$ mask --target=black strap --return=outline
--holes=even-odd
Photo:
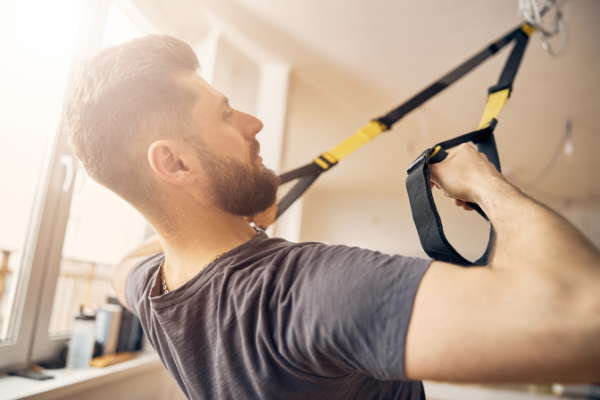
[[[319,171],[303,176],[299,180],[290,190],[283,198],[278,204],[278,212],[276,218],[278,218],[282,214],[311,186],[313,182],[317,179],[321,172]]]
[[[425,89],[395,109],[387,113],[385,116],[378,118],[378,121],[385,125],[389,129],[395,123],[403,117],[458,80],[497,52],[517,37],[522,32],[521,25],[519,27],[510,32],[478,53]]]
[[[501,171],[499,159],[493,132],[497,120],[493,120],[487,127],[438,144],[422,153],[407,170],[408,175],[406,183],[413,219],[417,229],[421,244],[426,253],[433,259],[464,266],[481,265],[486,265],[493,246],[494,236],[493,226],[490,227],[490,235],[488,245],[484,254],[476,262],[471,262],[460,255],[452,246],[445,237],[441,220],[436,208],[430,185],[430,165],[444,160],[448,156],[446,150],[466,142],[474,142],[477,146],[478,150],[486,155],[499,172]],[[481,216],[487,219],[486,215],[477,204],[469,203]],[[432,158],[431,155],[438,146],[442,147]]]
[[[505,89],[509,89],[512,93],[512,86],[525,51],[529,37],[522,29],[516,34],[516,42],[502,72],[497,85],[489,88],[488,93],[493,93]]]
[[[318,172],[322,172],[322,170],[315,162],[312,163],[280,175],[280,186],[290,181],[309,175],[311,175]]]
[[[325,169],[313,161],[312,163],[280,175],[280,185],[296,179],[300,179],[283,198],[278,204],[278,211],[276,217],[277,218],[285,212],[312,184]],[[331,168],[332,166],[337,165],[329,162],[321,156],[320,158]]]

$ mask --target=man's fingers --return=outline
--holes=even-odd
[[[455,205],[461,207],[465,210],[468,211],[472,211],[473,209],[468,203],[462,200],[456,199],[454,199]]]
[[[454,202],[456,206],[461,207],[465,210],[468,211],[473,211],[473,209],[468,203],[468,202],[458,199],[454,198],[450,195],[444,191],[443,192],[443,193],[446,197],[454,199]],[[432,181],[430,181],[430,187],[433,189],[434,186],[438,188],[439,190],[439,186]]]
[[[259,214],[249,219],[251,220],[245,219],[249,222],[254,221],[255,224],[262,229],[266,229],[269,226],[275,221],[277,215],[278,207],[275,202],[271,207],[262,213]]]

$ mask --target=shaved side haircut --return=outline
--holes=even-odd
[[[178,39],[167,35],[150,35],[115,46],[103,49],[78,65],[69,94],[66,112],[66,125],[68,138],[89,175],[100,184],[108,188],[140,210],[153,213],[158,205],[151,177],[147,153],[150,144],[157,139],[187,138],[197,144],[199,137],[192,138],[193,125],[192,108],[197,99],[197,94],[183,83],[183,76],[197,72],[200,66],[197,56],[189,45]]]

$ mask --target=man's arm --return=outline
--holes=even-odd
[[[452,151],[446,161],[431,166],[432,180],[460,205],[466,201],[477,202],[490,218],[497,235],[494,258],[487,268],[464,268],[441,262],[433,262],[423,279],[416,297],[407,339],[406,358],[406,373],[409,378],[462,382],[600,382],[600,253],[582,234],[563,218],[523,194],[504,180],[487,160],[470,146],[462,146]]]
[[[144,259],[153,254],[159,253],[163,251],[158,236],[153,236],[145,241],[142,245],[132,252],[127,255],[121,262],[114,266],[111,272],[111,280],[113,287],[117,293],[117,297],[121,303],[129,308],[129,306],[126,301],[125,292],[125,288],[126,280],[132,268]]]

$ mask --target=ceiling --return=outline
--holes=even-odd
[[[313,98],[315,103],[337,110],[328,124],[303,130],[291,129],[286,134],[283,171],[304,164],[321,151],[336,144],[372,118],[382,115],[521,22],[516,15],[517,1],[443,0],[400,1],[380,0],[136,0],[156,15],[169,30],[191,43],[198,41],[206,34],[207,16],[215,15],[229,26],[230,30],[259,44],[270,57],[291,63],[293,70],[290,91],[290,107]],[[514,91],[500,118],[497,138],[504,170],[508,178],[537,197],[554,204],[569,203],[596,207],[600,201],[600,165],[596,156],[600,143],[600,2],[592,0],[573,1],[569,46],[565,56],[554,58],[541,48],[541,40],[536,35],[531,41],[514,87]],[[487,87],[495,84],[508,53],[507,49],[397,124],[393,130],[362,149],[322,179],[317,184],[344,190],[390,191],[389,171],[401,177],[402,171],[424,147],[474,129],[483,109]],[[567,119],[573,122],[574,154],[570,159],[561,151]],[[549,166],[550,174],[537,185],[526,185]]]

